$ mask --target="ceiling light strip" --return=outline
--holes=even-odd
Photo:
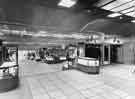
[[[127,4],[115,9],[114,9],[110,11],[117,12],[118,12],[124,9],[134,6],[133,3],[129,3],[131,4]],[[135,3],[135,2],[134,1],[134,3]]]
[[[123,14],[126,14],[134,12],[135,15],[135,9],[133,11],[129,11],[129,12]]]
[[[75,5],[77,1],[78,0],[61,0],[58,4],[58,6],[61,6],[69,8]]]
[[[113,2],[117,1],[116,0],[112,0],[98,7],[103,7],[112,3]]]
[[[122,6],[130,3],[135,1],[135,0],[131,0],[131,1],[126,2],[118,6],[114,7],[108,10],[112,10]]]
[[[101,8],[104,9],[109,10],[115,7],[119,6],[124,3],[127,2],[127,0],[126,1],[124,0],[124,2],[122,0],[118,0],[116,1],[111,3]]]
[[[126,13],[135,9],[135,6],[131,6],[131,7],[121,10],[118,12],[125,13]]]
[[[130,21],[134,23],[135,23],[135,20]]]
[[[129,16],[135,17],[135,12],[131,12],[129,13],[125,14]]]
[[[111,13],[113,14],[110,14],[106,17],[111,17],[112,18],[117,17],[123,15],[119,13]]]

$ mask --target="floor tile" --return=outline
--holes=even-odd
[[[16,90],[11,91],[6,93],[0,93],[0,99],[11,99],[11,97],[14,99],[65,99],[135,99],[135,93],[134,95],[135,89],[135,76],[134,74],[130,72],[132,67],[132,65],[117,64],[104,67],[101,68],[101,71],[99,75],[93,75],[85,73],[75,70],[61,71],[62,64],[51,64],[51,65],[44,63],[29,61],[26,64],[26,61],[22,63],[20,63],[20,76],[21,86]]]

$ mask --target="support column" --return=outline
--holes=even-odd
[[[85,45],[81,45],[81,47],[80,45],[78,50],[79,52],[79,56],[81,57],[85,57]]]
[[[112,46],[108,45],[108,59],[109,65],[111,62],[111,47]]]
[[[16,62],[18,66],[18,47],[16,47]]]
[[[4,49],[5,50],[2,44],[1,48],[2,54],[1,52],[2,56],[1,54],[2,58],[2,64],[4,61],[5,53]]]
[[[104,50],[105,45],[103,44],[101,47],[102,50],[100,51],[102,51],[101,56],[102,57],[101,60],[102,60],[101,64],[104,65],[104,53],[105,55]]]

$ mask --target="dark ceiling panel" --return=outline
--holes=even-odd
[[[29,25],[37,28],[41,26],[46,30],[46,28],[53,29],[51,28],[56,28],[56,30],[61,31],[75,31],[85,24],[85,22],[91,20],[91,19],[90,15],[86,15],[82,9],[89,8],[96,2],[99,0],[78,0],[77,6],[74,6],[79,10],[73,10],[61,8],[57,7],[57,3],[61,0],[1,0],[1,1],[3,5],[0,5],[0,21],[5,21],[11,23],[15,23],[15,22]],[[87,20],[84,20],[85,19]]]
[[[133,34],[135,30],[135,25],[130,23],[125,22],[113,21],[110,19],[106,19],[106,15],[111,12],[101,10],[92,6],[99,0],[79,0],[77,5],[70,9],[63,8],[59,7],[57,7],[57,2],[58,4],[59,0],[0,0],[0,21],[7,22],[8,25],[11,29],[15,29],[22,30],[27,27],[32,29],[30,30],[39,30],[50,31],[49,33],[53,33],[51,31],[55,31],[57,33],[69,34],[73,32],[79,32],[81,28],[83,28],[86,24],[90,23],[88,27],[84,30],[85,32],[92,31],[104,32],[108,34],[117,34],[125,36],[129,35],[133,35]],[[12,36],[10,36],[6,38],[10,41],[13,41],[28,42],[55,42],[56,39],[58,44],[59,43],[64,42],[63,38],[62,41],[58,41],[58,37],[57,39],[52,37],[34,38],[24,36],[26,38],[13,36],[10,38]],[[66,42],[73,41],[75,40],[69,39],[67,40],[64,41]],[[16,25],[9,23],[21,23]]]

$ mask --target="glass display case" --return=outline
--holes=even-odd
[[[0,92],[8,91],[17,87],[19,83],[18,70],[19,72],[18,61],[18,48],[16,46],[8,45],[3,45],[1,42],[0,49]]]

